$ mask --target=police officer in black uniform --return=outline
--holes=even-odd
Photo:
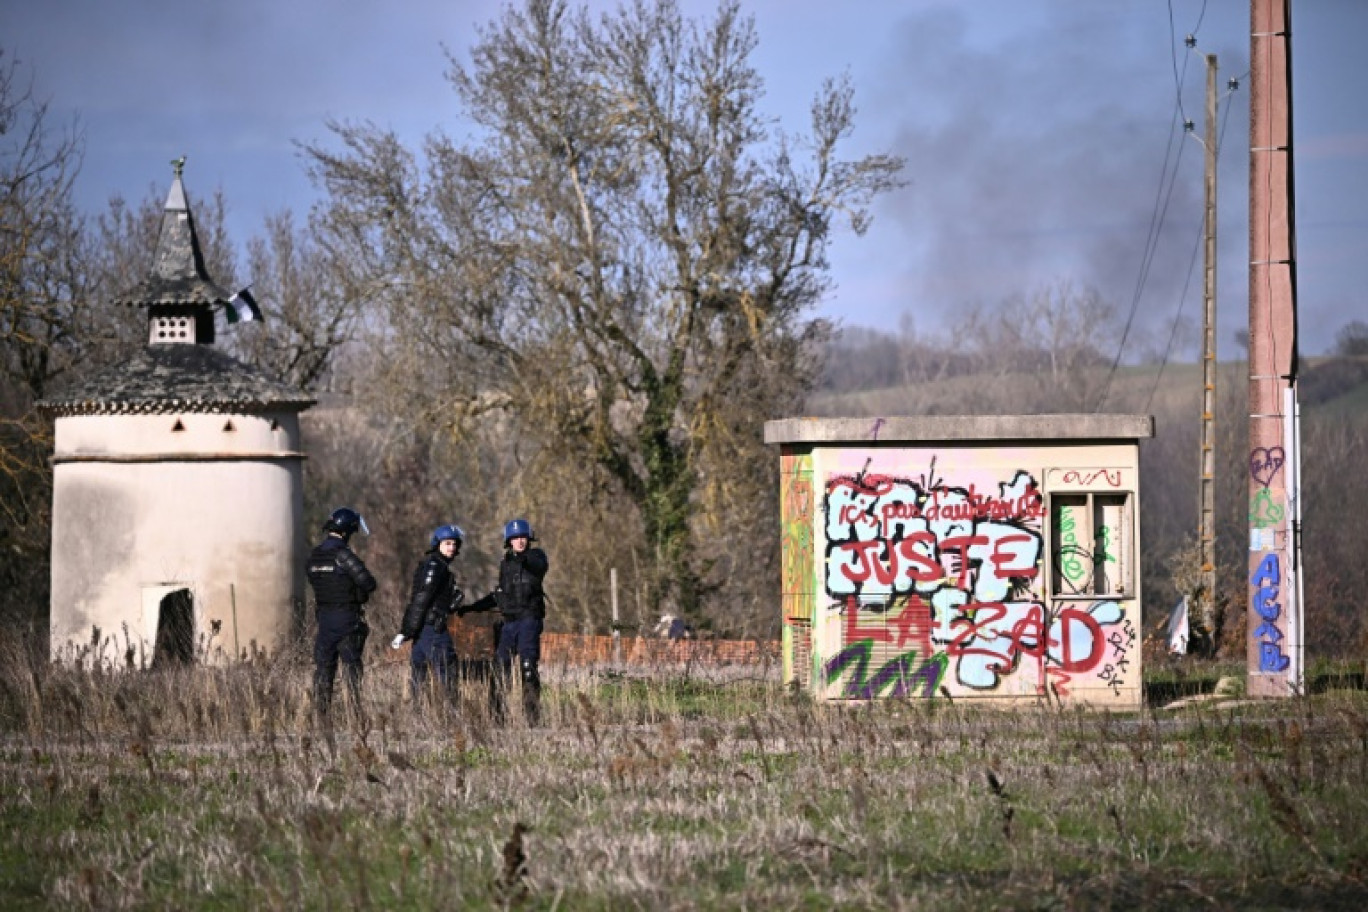
[[[400,632],[391,643],[391,648],[398,649],[406,639],[414,642],[411,658],[411,689],[416,704],[430,673],[448,695],[455,689],[457,667],[456,654],[447,626],[448,617],[460,610],[464,597],[449,567],[463,544],[464,534],[458,526],[448,524],[437,527],[431,535],[429,549],[415,571],[409,602],[402,619]]]
[[[513,519],[504,526],[505,553],[500,565],[499,585],[495,590],[470,606],[469,611],[478,611],[497,605],[503,618],[496,651],[496,663],[500,680],[496,692],[495,713],[499,718],[503,716],[505,690],[511,682],[513,654],[517,655],[521,674],[524,712],[530,725],[540,724],[540,702],[541,684],[539,674],[540,642],[545,616],[545,598],[543,580],[549,568],[548,555],[540,548],[530,546],[536,539],[527,519]]]
[[[350,537],[358,531],[370,534],[360,514],[348,507],[340,507],[333,512],[323,526],[326,537],[310,554],[305,571],[316,596],[318,629],[314,651],[315,670],[314,683],[315,708],[321,718],[328,718],[332,702],[334,685],[339,658],[344,666],[344,676],[353,707],[359,713],[361,709],[362,652],[369,632],[364,613],[364,605],[377,586],[376,581],[361,560],[348,546]]]

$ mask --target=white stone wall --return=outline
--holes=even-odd
[[[234,453],[248,454],[298,452],[300,445],[298,414],[290,412],[262,415],[243,415],[195,413],[141,415],[101,415],[62,417],[55,422],[55,451],[57,460],[71,455],[116,454],[120,455]],[[179,421],[184,430],[173,430]]]
[[[208,661],[223,661],[253,645],[273,651],[283,645],[291,634],[295,606],[303,597],[302,477],[297,414],[238,415],[188,414],[65,417],[57,419],[55,433],[51,620],[52,654],[59,660],[92,642],[92,627],[117,641],[104,658],[121,662],[129,644],[150,662],[159,596],[175,588],[189,588],[193,592],[196,641]]]

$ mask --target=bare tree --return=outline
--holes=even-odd
[[[81,143],[74,131],[58,132],[49,121],[47,105],[34,97],[30,86],[23,85],[16,61],[5,62],[0,51],[0,221],[0,338],[3,342],[3,367],[7,382],[15,384],[28,400],[42,397],[52,381],[70,367],[80,354],[80,335],[76,331],[84,314],[87,277],[81,257],[82,222],[71,201],[72,185],[81,163]]]
[[[1098,370],[1107,363],[1103,351],[1116,327],[1116,309],[1093,289],[1076,290],[1070,281],[1060,280],[987,308],[973,308],[957,334],[974,357],[976,374],[1001,377],[1012,375],[1015,380],[1006,387],[1012,400],[995,403],[996,408],[1032,412],[1065,412],[1089,410],[1106,375]]]
[[[1368,324],[1360,320],[1354,320],[1343,326],[1336,334],[1333,353],[1342,356],[1357,356],[1368,355]]]
[[[872,197],[896,185],[901,162],[883,155],[845,161],[836,152],[855,124],[851,89],[845,81],[828,81],[812,105],[811,135],[771,137],[758,109],[762,86],[749,60],[756,43],[752,22],[727,2],[707,24],[685,20],[671,0],[639,0],[599,19],[557,0],[526,0],[483,29],[468,66],[453,62],[450,79],[479,136],[464,144],[434,133],[424,148],[425,166],[391,134],[368,124],[333,125],[342,150],[307,146],[314,176],[329,193],[328,243],[351,268],[350,289],[384,304],[393,364],[422,365],[418,410],[456,426],[494,408],[509,413],[513,433],[554,443],[559,457],[589,461],[603,469],[640,513],[654,595],[687,614],[696,612],[703,578],[695,553],[701,469],[709,447],[728,448],[728,408],[744,400],[753,423],[779,410],[790,390],[775,379],[801,375],[807,311],[828,288],[826,247],[840,218],[861,233]]]
[[[264,237],[253,237],[248,244],[248,269],[252,279],[253,294],[262,307],[264,319],[261,323],[239,324],[229,338],[231,347],[246,360],[283,381],[302,389],[317,390],[330,378],[334,355],[354,337],[358,323],[358,309],[337,281],[341,271],[333,268],[327,253],[308,228],[298,229],[289,210],[267,216]]]
[[[46,104],[34,97],[17,64],[0,54],[0,589],[6,593],[0,609],[6,622],[25,615],[34,618],[47,599],[47,553],[49,528],[51,425],[33,406],[56,383],[82,364],[84,331],[92,317],[88,296],[89,280],[82,241],[83,222],[72,204],[71,189],[81,161],[81,141],[74,130],[57,130],[50,121]]]

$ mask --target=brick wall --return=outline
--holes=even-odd
[[[624,664],[647,666],[665,664],[692,664],[713,666],[758,664],[779,662],[780,646],[779,641],[739,640],[675,640],[624,636],[621,640],[621,656]],[[544,633],[542,639],[542,664],[574,666],[611,664],[613,660],[613,637],[605,635],[585,635],[562,633]]]

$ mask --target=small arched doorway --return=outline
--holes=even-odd
[[[159,604],[152,667],[156,669],[194,664],[194,607],[192,591],[186,587],[170,591],[162,597]]]

